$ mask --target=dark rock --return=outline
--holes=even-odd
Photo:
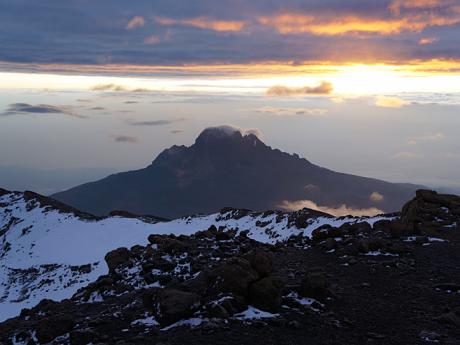
[[[456,315],[458,314],[454,312],[450,312],[443,314],[435,319],[437,320],[438,322],[449,324],[458,327],[460,327],[460,315]]]
[[[304,297],[309,297],[317,299],[323,299],[329,295],[330,293],[325,277],[323,273],[309,273],[302,279],[301,284],[299,290],[299,294]]]
[[[287,323],[287,326],[292,329],[301,329],[302,326],[301,326],[300,322],[299,322],[295,320],[292,320]]]
[[[323,246],[324,250],[329,251],[335,249],[337,246],[337,241],[333,238],[328,238],[324,241]]]
[[[391,236],[396,239],[399,238],[412,235],[415,234],[415,230],[413,224],[410,224],[402,222],[397,221],[393,221],[388,224],[388,228]]]
[[[221,318],[225,319],[229,317],[229,314],[227,310],[221,305],[217,303],[213,302],[206,306],[206,309],[209,317],[216,318]]]
[[[48,318],[43,319],[38,322],[36,326],[36,337],[40,343],[46,343],[50,342],[57,337],[67,333],[72,330],[75,324],[74,319],[69,315],[55,315],[55,316]]]
[[[226,231],[217,231],[215,237],[217,241],[226,241],[231,239],[232,237],[230,233]]]
[[[244,298],[240,296],[231,296],[231,297],[223,299],[220,303],[221,306],[226,310],[229,315],[233,315],[243,311],[247,309],[247,304]]]
[[[172,289],[166,289],[161,291],[158,295],[157,301],[160,312],[158,316],[159,322],[164,325],[168,325],[176,322],[182,319],[192,316],[194,310],[199,304],[200,299],[198,295],[193,293]]]
[[[70,337],[70,344],[75,345],[86,345],[94,342],[95,339],[97,339],[98,335],[96,332],[89,330],[79,330],[77,331],[71,331],[69,335]]]
[[[281,281],[270,277],[267,277],[255,282],[250,286],[249,291],[249,300],[250,304],[259,309],[271,312],[277,312],[281,306],[282,296],[282,289],[283,285]]]
[[[245,297],[248,295],[248,286],[259,278],[258,274],[246,259],[241,258],[237,258],[219,266],[211,272],[209,277],[211,282],[215,282],[211,288],[217,296],[218,293],[231,293]]]
[[[426,236],[416,236],[415,241],[415,243],[420,244],[428,243],[429,241],[428,237]]]
[[[109,271],[112,272],[120,265],[121,265],[127,262],[130,258],[130,252],[127,248],[123,247],[114,250],[105,255],[105,260],[109,268]]]
[[[407,250],[407,248],[403,243],[399,242],[394,242],[387,246],[386,246],[385,250],[390,253],[395,254],[402,254],[406,252]]]
[[[266,277],[272,272],[273,268],[273,254],[259,249],[256,249],[251,252],[245,255],[245,257],[249,262],[252,267],[258,273],[260,277]]]
[[[436,289],[438,289],[449,292],[460,292],[460,284],[450,283],[441,283],[443,284],[438,284],[433,287]]]

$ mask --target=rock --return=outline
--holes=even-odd
[[[361,239],[363,240],[359,240],[358,243],[359,251],[362,253],[366,253],[370,251],[370,247],[369,242],[367,239]]]
[[[241,258],[237,258],[219,266],[210,273],[209,278],[213,284],[210,288],[213,294],[217,295],[220,293],[232,293],[240,296],[247,297],[249,285],[254,282],[259,278],[259,275],[246,259]]]
[[[396,239],[407,236],[413,235],[415,231],[414,232],[414,228],[413,224],[410,224],[402,222],[397,221],[393,221],[388,224],[388,229],[390,233],[391,236]]]
[[[176,254],[181,253],[187,250],[189,246],[185,243],[181,241],[174,239],[166,238],[161,245],[161,250],[169,254]]]
[[[217,303],[213,302],[206,306],[206,309],[209,317],[214,318],[221,318],[225,319],[229,317],[229,313],[228,312],[224,307]]]
[[[442,338],[441,335],[435,332],[422,331],[419,333],[419,337],[424,341],[438,343],[441,339]]]
[[[301,327],[301,326],[300,322],[296,321],[297,320],[292,320],[287,323],[287,326],[292,329],[300,329]]]
[[[267,277],[255,282],[250,286],[249,291],[249,300],[250,304],[259,309],[270,312],[277,312],[281,306],[282,298],[282,289],[283,285],[281,281],[270,277]]]
[[[420,244],[418,245],[423,244],[429,242],[429,240],[427,236],[416,236],[415,239],[415,243]]]
[[[231,239],[232,238],[231,234],[227,231],[217,231],[215,237],[217,241],[226,241]]]
[[[324,274],[320,273],[309,273],[302,279],[301,284],[299,290],[299,294],[304,297],[309,297],[317,299],[323,299],[329,295],[330,293]]]
[[[172,324],[182,319],[192,316],[195,308],[199,305],[200,297],[196,294],[173,289],[164,289],[158,294],[157,303],[159,310],[158,320],[163,325],[167,325]]]
[[[369,247],[370,251],[377,251],[381,249],[384,245],[383,239],[379,238],[373,238],[369,240]]]
[[[256,249],[244,256],[249,262],[252,267],[258,273],[260,277],[264,277],[269,276],[273,269],[273,254],[259,249]]]
[[[456,314],[458,313],[453,312],[449,312],[449,313],[442,314],[442,315],[436,318],[436,320],[443,323],[450,324],[457,327],[460,327],[460,316]]]
[[[314,230],[313,229],[312,236],[311,236],[314,241],[321,241],[326,239],[327,237],[328,239],[328,228],[329,230],[332,226],[328,224],[324,224],[326,225],[323,225]]]
[[[71,331],[75,325],[73,318],[69,315],[55,315],[55,316],[48,318],[43,319],[38,322],[36,326],[36,337],[41,344],[50,342],[57,337],[62,335]]]
[[[71,331],[69,335],[70,339],[70,344],[75,345],[85,345],[93,343],[93,341],[97,338],[98,334],[96,332],[89,330],[79,330],[77,331]]]
[[[385,248],[386,251],[393,254],[402,254],[406,252],[407,250],[406,246],[402,243],[398,242],[393,242]]]
[[[241,312],[247,309],[247,304],[244,298],[239,296],[231,296],[230,298],[226,298],[220,302],[220,305],[227,311],[229,315],[233,315]]]
[[[130,252],[127,248],[123,247],[114,250],[106,254],[105,259],[106,262],[109,268],[109,271],[112,272],[120,265],[121,265],[129,261],[130,257]]]
[[[435,289],[438,289],[449,292],[460,292],[460,284],[450,283],[442,283],[434,286]]]
[[[349,256],[355,256],[359,254],[360,250],[359,244],[356,242],[352,242],[343,248],[344,255],[345,254]]]
[[[328,251],[333,250],[337,247],[337,241],[333,238],[328,238],[324,241],[323,246],[324,250]]]

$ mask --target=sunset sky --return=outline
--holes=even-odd
[[[460,188],[460,40],[460,0],[293,0],[279,1],[207,0],[103,1],[81,0],[1,0],[0,5],[0,176],[5,188],[32,188],[45,193],[100,177],[111,172],[139,168],[149,164],[160,151],[174,144],[190,145],[201,130],[208,126],[226,124],[258,130],[267,144],[288,152],[295,152],[317,164],[341,171],[395,181],[419,183],[440,187]],[[31,179],[26,183],[18,177],[39,171],[49,177],[64,176],[54,182]]]

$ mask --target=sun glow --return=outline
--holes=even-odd
[[[306,88],[326,82],[331,83],[333,90],[332,94],[341,95],[363,95],[408,92],[460,92],[460,63],[453,62],[431,61],[403,65],[397,64],[344,64],[340,65],[327,63],[302,65],[282,64],[271,63],[254,65],[168,66],[123,66],[114,65],[96,66],[60,66],[58,71],[56,66],[37,67],[38,71],[28,71],[0,72],[0,89],[38,89],[63,90],[93,90],[96,86],[100,86],[113,85],[113,91],[140,92],[200,92],[265,94],[268,88],[278,85],[295,88]],[[98,73],[94,72],[97,67]]]

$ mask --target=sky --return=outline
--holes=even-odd
[[[315,163],[335,170],[393,181],[418,183],[435,187],[460,188],[460,138],[457,134],[460,122],[460,0],[302,0],[271,1],[213,0],[100,1],[80,0],[1,0],[0,5],[0,169],[0,187],[50,193],[117,172],[145,167],[164,149],[175,144],[190,145],[204,127],[226,124],[259,130],[264,141],[274,148],[297,153]]]

